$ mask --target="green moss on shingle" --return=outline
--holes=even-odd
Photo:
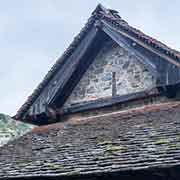
[[[106,151],[109,152],[123,151],[125,151],[127,148],[123,146],[118,145],[114,145],[110,144],[106,146]]]
[[[72,176],[79,175],[81,173],[79,171],[73,170],[75,171],[66,172],[65,174],[68,176]]]
[[[51,169],[63,169],[63,166],[61,164],[47,163],[44,165]]]
[[[169,142],[167,139],[160,139],[154,142],[156,143],[154,144],[158,145],[170,143]]]
[[[168,145],[168,148],[172,150],[179,148],[180,148],[180,145],[176,144],[172,144]]]

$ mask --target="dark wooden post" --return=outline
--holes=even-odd
[[[116,72],[112,72],[112,97],[115,97],[116,95],[117,90],[116,87]]]

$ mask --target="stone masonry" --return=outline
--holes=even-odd
[[[100,98],[111,97],[113,95],[113,87],[115,91],[115,95],[122,95],[135,92],[141,91],[150,88],[155,87],[156,80],[146,68],[140,63],[135,55],[133,55],[118,45],[111,41],[107,41],[104,45],[98,54],[94,61],[90,66],[86,72],[83,77],[75,88],[65,104],[66,107],[75,104],[82,102],[93,100]]]

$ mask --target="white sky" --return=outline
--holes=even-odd
[[[0,112],[11,115],[15,114],[17,109],[23,104],[28,96],[42,79],[58,57],[62,54],[74,37],[80,30],[98,3],[102,3],[105,7],[118,10],[121,17],[127,21],[131,25],[135,27],[165,43],[169,46],[178,50],[180,50],[180,9],[179,11],[180,1],[176,0],[125,0],[91,0],[87,1],[83,0],[78,0],[72,1],[68,0],[64,1],[60,0],[14,0],[0,0],[0,58],[1,62],[0,75],[0,80],[1,84],[0,89]]]

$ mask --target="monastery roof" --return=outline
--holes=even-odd
[[[79,179],[81,176],[86,177],[96,176],[97,177],[122,172],[118,175],[125,179],[127,176],[142,175],[141,173],[149,173],[153,174],[157,169],[165,174],[169,172],[167,168],[174,168],[179,167],[180,163],[180,102],[167,103],[154,105],[149,105],[139,108],[88,118],[82,119],[73,119],[66,122],[61,122],[50,125],[38,127],[31,132],[22,137],[17,140],[6,145],[0,149],[0,179],[10,178],[30,177],[35,178],[42,177],[55,178],[56,176],[65,178],[72,177]]]

